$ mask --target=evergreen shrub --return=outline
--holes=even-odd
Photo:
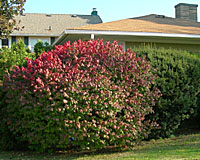
[[[162,96],[159,104],[157,104],[153,107],[154,113],[150,118],[151,120],[156,121],[159,125],[159,129],[154,130],[152,133],[152,137],[168,137],[174,133],[181,123],[182,121],[191,117],[198,114],[199,107],[198,106],[198,97],[200,90],[200,59],[196,56],[189,53],[185,51],[170,49],[159,48],[148,46],[142,46],[137,48],[133,48],[132,51],[137,52],[137,56],[146,56],[146,58],[150,63],[153,68],[156,69],[156,73],[159,78],[157,79],[155,84],[158,89],[160,89]]]
[[[36,57],[39,57],[41,53],[49,51],[51,51],[54,47],[50,45],[46,42],[45,43],[40,40],[34,45],[34,50]]]

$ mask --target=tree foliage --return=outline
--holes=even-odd
[[[12,32],[13,28],[16,24],[16,20],[14,19],[14,15],[15,16],[22,12],[24,9],[23,7],[26,0],[0,0],[0,38],[2,38],[7,36]]]
[[[6,48],[0,49],[0,81],[3,81],[3,74],[9,73],[12,68],[16,65],[21,66],[25,64],[26,62],[25,57],[29,58],[31,59],[35,57],[35,55],[27,52],[27,49],[23,41],[24,40],[19,39],[17,44],[13,43],[11,47],[12,48]]]

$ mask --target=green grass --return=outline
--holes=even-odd
[[[156,160],[190,160],[188,159],[195,160],[200,160],[200,134],[191,134],[189,135],[185,135],[172,138],[155,140],[152,140],[148,142],[142,142],[139,146],[135,147],[132,151],[117,152],[113,152],[110,150],[99,152],[92,153],[68,152],[63,152],[55,153],[50,155],[46,154],[39,154],[32,152],[13,152],[15,151],[6,152],[0,151],[0,160],[69,160],[98,160],[103,159],[113,160],[111,159],[120,160]]]

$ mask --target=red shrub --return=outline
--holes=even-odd
[[[84,42],[79,41],[72,44],[69,42],[61,46],[56,46],[54,51],[41,54],[41,56],[35,60],[27,60],[27,66],[21,68],[17,67],[4,83],[4,86],[7,91],[7,103],[6,110],[7,118],[4,119],[9,122],[9,128],[14,134],[18,136],[20,141],[28,141],[32,148],[41,151],[51,148],[64,148],[69,144],[79,146],[83,149],[87,149],[102,148],[109,145],[127,146],[131,146],[138,140],[143,138],[148,135],[148,131],[152,128],[152,123],[145,121],[145,116],[152,112],[152,106],[161,93],[156,89],[152,89],[152,85],[155,77],[152,73],[149,63],[143,58],[136,58],[136,54],[128,50],[124,53],[122,47],[115,42],[111,43],[106,41],[105,45],[102,40],[90,41]]]

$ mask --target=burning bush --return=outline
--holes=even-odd
[[[107,42],[104,44],[103,40],[91,41],[79,41],[72,44],[69,42],[61,46],[57,46],[50,52],[43,53],[35,60],[27,59],[27,67],[16,67],[10,75],[6,79],[4,86],[7,93],[5,97],[6,99],[6,105],[1,109],[5,116],[3,120],[9,123],[8,127],[12,134],[16,135],[17,140],[21,142],[28,142],[28,146],[34,150],[43,151],[48,149],[65,148],[70,144],[85,149],[97,149],[112,145],[123,147],[131,147],[135,142],[148,136],[149,131],[155,123],[145,120],[145,116],[153,112],[152,107],[160,94],[159,90],[153,87],[155,76],[151,73],[152,69],[148,62],[143,58],[136,58],[136,54],[128,50],[124,52],[122,47],[115,42],[111,43]]]

